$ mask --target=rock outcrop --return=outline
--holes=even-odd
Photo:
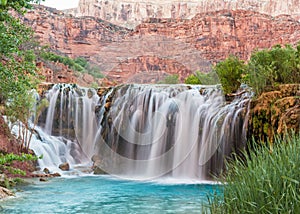
[[[287,85],[280,85],[277,90],[272,91],[264,93],[256,99],[252,101],[251,106],[249,129],[249,134],[254,136],[264,141],[269,140],[273,141],[274,134],[282,134],[293,130],[297,133],[300,129],[300,84],[291,84]]]
[[[80,56],[89,58],[88,57],[98,53],[100,48],[107,44],[107,43],[118,42],[124,38],[124,37],[129,31],[128,29],[117,26],[102,20],[91,17],[75,18],[70,15],[67,15],[62,12],[52,8],[36,5],[34,10],[28,11],[25,15],[24,22],[32,28],[35,32],[35,37],[44,45],[50,45],[52,49],[60,51],[63,54],[74,57]]]
[[[174,0],[145,0],[141,1],[131,0],[80,0],[78,8],[64,11],[76,16],[90,16],[99,18],[110,22],[117,25],[133,28],[144,21],[145,19],[154,18],[171,18],[176,19],[180,18],[187,19],[194,17],[196,14],[205,12],[216,11],[225,9],[230,10],[240,10],[238,9],[253,11],[275,16],[284,14],[293,16],[293,18],[300,19],[300,0],[236,0],[180,0],[182,1]]]
[[[76,77],[75,79],[74,71],[68,68],[69,67],[61,63],[55,62],[56,63],[48,62],[45,65],[45,63],[41,61],[40,61],[36,63],[36,65],[38,70],[44,77],[44,81],[54,83],[77,83],[78,81]]]
[[[5,188],[0,186],[0,200],[10,196],[14,196],[14,193],[9,190]]]
[[[168,74],[179,74],[181,81],[188,75],[198,70],[206,72],[210,70],[212,65],[232,54],[236,55],[245,60],[249,59],[250,54],[256,49],[269,48],[277,44],[284,44],[288,43],[295,44],[300,40],[300,23],[290,16],[284,15],[275,17],[251,11],[239,10],[234,11],[224,10],[196,14],[192,19],[177,19],[151,18],[139,25],[133,30],[111,24],[105,21],[91,17],[76,18],[52,9],[40,6],[26,14],[25,22],[35,30],[36,36],[43,44],[49,44],[52,49],[72,57],[84,57],[99,67],[100,71],[104,73],[108,80],[118,83],[130,82],[145,83],[159,81]]]

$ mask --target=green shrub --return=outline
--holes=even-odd
[[[8,154],[4,154],[0,153],[0,174],[4,173],[6,169],[8,172],[15,174],[25,175],[25,172],[17,168],[12,167],[11,164],[15,161],[25,161],[36,160],[39,158],[30,154],[25,154],[17,155],[12,153]],[[40,158],[42,158],[41,156]]]
[[[85,58],[79,57],[77,58],[76,59],[75,57],[74,62],[84,68],[87,68],[89,63],[88,62]]]
[[[214,69],[216,72],[219,78],[223,88],[224,93],[227,94],[235,92],[238,90],[242,82],[242,77],[245,71],[245,66],[244,62],[240,60],[236,57],[234,56],[230,56],[225,60],[220,62],[216,65]]]
[[[212,71],[208,73],[203,73],[199,71],[195,71],[197,72],[194,74],[189,75],[185,80],[185,83],[188,84],[193,84],[210,85],[214,85],[219,83],[219,79],[217,73],[214,71]]]
[[[300,152],[300,134],[294,134],[284,138],[276,138],[274,144],[269,145],[257,146],[248,153],[244,152],[244,159],[236,158],[236,160],[228,164],[228,170],[225,176],[223,190],[223,195],[215,197],[210,203],[210,212],[213,213],[300,213]]]
[[[160,81],[159,80],[159,84],[178,84],[179,82],[179,75],[177,74],[173,74],[175,75],[169,75],[164,78],[164,80]]]
[[[201,84],[201,82],[199,78],[198,78],[193,74],[189,75],[185,80],[185,84],[190,84],[194,85]]]
[[[294,49],[291,45],[287,45],[283,48],[279,45],[275,45],[272,49],[268,50],[266,49],[254,52],[251,57],[246,70],[247,75],[245,76],[244,80],[249,86],[253,88],[254,92],[258,95],[265,91],[271,90],[279,84],[300,83],[300,44]]]

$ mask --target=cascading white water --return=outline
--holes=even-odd
[[[98,153],[103,160],[102,168],[109,173],[129,177],[149,179],[166,175],[178,178],[186,178],[207,179],[212,174],[219,174],[223,167],[224,158],[245,145],[246,139],[246,115],[250,93],[244,93],[230,103],[226,103],[224,96],[217,86],[196,87],[181,85],[170,86],[158,85],[125,85],[115,90],[110,108],[100,123],[96,144],[100,144]]]
[[[56,166],[62,162],[73,164],[88,162],[94,153],[99,155],[101,160],[101,168],[108,173],[121,176],[145,179],[151,179],[166,175],[176,178],[201,179],[207,179],[213,174],[219,174],[223,167],[225,157],[245,146],[246,140],[247,115],[250,92],[242,93],[229,103],[225,101],[224,96],[218,86],[157,85],[124,85],[108,90],[99,98],[93,89],[80,88],[70,85],[56,85],[47,92],[46,96],[50,103],[48,109],[40,119],[37,130],[43,143],[39,145],[35,143],[31,144],[35,152],[39,155],[43,154],[44,158],[40,163],[41,167],[49,167],[50,163]]]
[[[33,136],[29,147],[39,156],[42,155],[42,159],[38,161],[41,169],[47,168],[54,172],[58,170],[58,166],[63,163],[67,162],[71,165],[90,163],[90,158],[94,153],[93,143],[97,129],[97,124],[95,116],[95,108],[99,98],[94,89],[82,88],[73,85],[65,84],[59,84],[53,86],[50,90],[46,92],[45,97],[49,102],[49,106],[44,113],[39,119],[39,123],[36,129],[37,134]]]

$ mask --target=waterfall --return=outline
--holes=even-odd
[[[41,169],[47,168],[54,172],[58,170],[58,166],[64,162],[68,162],[72,166],[79,164],[85,164],[90,163],[90,158],[94,153],[93,143],[97,130],[97,125],[95,111],[95,107],[98,103],[99,97],[94,89],[82,88],[69,84],[58,84],[53,86],[50,90],[45,93],[44,97],[49,101],[49,105],[40,117],[36,130],[36,134],[31,141],[30,147],[38,156],[43,155],[42,159],[38,161]]]
[[[113,96],[110,100],[110,108],[106,110],[106,114],[99,123],[99,128],[95,144],[100,145],[97,153],[103,160],[102,168],[109,173],[131,177],[138,177],[150,179],[166,175],[178,178],[208,179],[211,175],[219,174],[223,168],[225,157],[245,146],[246,136],[247,113],[250,93],[243,93],[232,102],[227,103],[221,90],[216,86],[202,86],[173,85],[125,85],[114,89]]]
[[[118,86],[114,88],[98,90],[98,96],[95,90],[69,85],[56,85],[46,93],[46,97],[49,101],[49,106],[39,120],[39,132],[50,135],[47,141],[47,145],[58,144],[64,145],[64,152],[51,148],[41,151],[45,157],[58,156],[72,164],[88,162],[93,155],[98,155],[101,160],[101,167],[106,173],[127,177],[146,179],[151,179],[163,176],[168,176],[176,178],[198,179],[203,180],[220,173],[224,166],[224,161],[226,157],[244,147],[246,142],[247,118],[250,94],[249,92],[242,93],[230,102],[226,101],[219,86],[160,85],[137,85],[133,84]]]

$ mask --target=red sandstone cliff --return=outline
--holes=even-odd
[[[44,44],[50,44],[51,48],[73,57],[82,56],[97,64],[102,72],[106,74],[108,79],[120,82],[156,82],[168,74],[178,73],[181,80],[191,73],[197,70],[206,71],[210,70],[212,64],[222,60],[230,54],[238,55],[243,59],[248,59],[252,51],[258,48],[269,48],[276,44],[297,43],[300,39],[300,23],[289,16],[283,15],[275,17],[251,11],[238,10],[234,11],[225,10],[214,12],[200,13],[191,19],[160,19],[152,18],[136,27],[134,31],[114,25],[102,20],[90,17],[76,18],[56,10],[42,7],[38,7],[26,14],[25,22],[35,30],[36,37]]]

